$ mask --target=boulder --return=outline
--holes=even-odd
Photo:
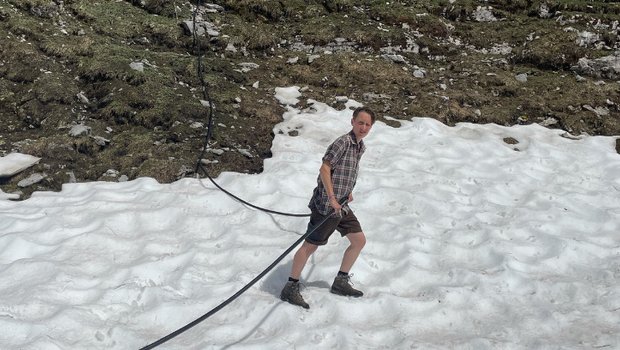
[[[577,73],[601,78],[616,79],[620,79],[620,51],[616,51],[614,54],[596,59],[581,58],[575,66],[570,68]]]
[[[19,181],[17,185],[22,188],[28,187],[30,186],[38,183],[45,179],[48,176],[44,173],[34,173],[28,177],[20,181]]]
[[[0,157],[0,177],[10,177],[38,163],[42,159],[30,155],[19,153],[11,153],[4,157]]]

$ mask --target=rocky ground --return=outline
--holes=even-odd
[[[78,181],[124,181],[147,175],[165,183],[193,174],[206,135],[209,104],[215,108],[210,149],[204,157],[213,176],[222,171],[261,172],[263,159],[269,157],[274,125],[280,121],[283,109],[274,97],[275,87],[302,86],[305,96],[343,108],[347,98],[363,102],[384,116],[402,119],[420,116],[435,118],[449,125],[463,121],[507,125],[535,123],[565,130],[567,138],[579,135],[620,135],[620,5],[617,1],[557,0],[430,0],[426,1],[330,0],[215,0],[202,2],[195,13],[195,1],[147,0],[1,0],[0,9],[0,157],[15,151],[41,157],[40,163],[15,176],[0,178],[0,190],[27,198],[34,190],[59,190],[63,183]],[[208,102],[203,95],[198,70],[208,87]]]

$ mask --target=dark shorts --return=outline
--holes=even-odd
[[[342,237],[350,233],[362,232],[361,225],[352,210],[348,210],[348,212],[343,211],[344,216],[340,217],[332,216],[306,238],[306,242],[316,245],[325,245],[332,233],[336,230],[340,233]],[[315,226],[323,221],[327,217],[313,210],[310,219],[308,226],[308,231],[312,230]]]

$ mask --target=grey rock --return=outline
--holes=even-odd
[[[10,177],[27,169],[33,166],[39,162],[41,158],[36,157],[26,154],[18,153],[14,152],[0,158],[0,177]]]
[[[76,183],[77,181],[75,174],[73,171],[70,171],[66,173],[69,177],[69,183]]]
[[[490,54],[497,55],[507,55],[511,53],[513,49],[510,45],[506,43],[501,43],[503,44],[496,44],[491,48],[490,53]]]
[[[379,99],[391,99],[390,95],[371,93],[364,93],[363,96],[364,100],[369,101],[371,101]]]
[[[578,37],[576,40],[576,42],[579,46],[586,47],[591,45],[594,44],[600,40],[600,35],[598,34],[586,31],[583,31],[578,33]]]
[[[181,25],[187,34],[191,35],[195,32],[197,36],[202,36],[206,33],[210,37],[219,37],[220,33],[216,26],[212,23],[205,21],[196,21],[194,29],[194,22],[191,20],[186,20],[181,23]]]
[[[151,43],[151,41],[146,37],[143,37],[136,39],[137,42],[141,44],[147,45]]]
[[[401,55],[397,54],[385,54],[381,56],[384,58],[392,61],[395,63],[403,64],[406,63],[406,59]]]
[[[490,7],[486,7],[478,6],[476,10],[474,11],[473,16],[474,20],[478,22],[492,22],[497,21],[497,19],[493,14],[491,10],[492,8]]]
[[[120,174],[121,173],[117,170],[113,169],[109,169],[101,176],[104,177],[108,177],[117,178]]]
[[[527,82],[528,78],[528,77],[526,73],[522,73],[515,76],[515,79],[520,82],[523,83]]]
[[[539,123],[540,125],[546,127],[557,124],[558,122],[557,118],[549,117],[545,119],[540,123]]]
[[[253,158],[253,156],[249,151],[248,149],[237,149],[238,152],[248,158]]]
[[[312,45],[307,45],[302,42],[297,41],[297,42],[292,43],[289,47],[290,50],[295,51],[300,51],[309,53],[313,52],[315,47]]]
[[[588,75],[596,77],[602,77],[612,79],[620,79],[620,51],[616,51],[614,54],[596,59],[581,58],[575,66],[571,67],[572,70],[580,74]]]
[[[219,12],[223,12],[225,10],[224,7],[220,6],[221,5],[214,4],[208,3],[210,4],[205,4],[204,6],[206,10],[211,10]]]
[[[130,63],[130,68],[137,71],[142,72],[144,72],[144,63],[142,62],[134,62]]]
[[[0,200],[7,200],[5,199],[12,200],[16,200],[20,199],[21,195],[24,194],[20,191],[18,191],[11,193],[6,193],[1,190],[3,189],[0,189]]]
[[[215,160],[201,159],[201,163],[205,165],[214,164],[219,163],[219,160]]]
[[[47,4],[31,5],[30,12],[35,15],[39,17],[46,18],[52,18],[58,16],[59,14],[58,9],[59,11],[59,7],[56,3],[52,2],[50,2]]]
[[[608,108],[604,107],[597,107],[595,108],[589,105],[583,105],[583,108],[590,111],[594,113],[598,116],[606,116],[610,113]]]
[[[110,140],[104,138],[99,136],[94,136],[93,139],[97,145],[102,146],[100,147],[104,147],[111,142],[110,141]]]
[[[179,179],[184,177],[188,174],[190,174],[194,172],[194,169],[191,167],[187,165],[182,165],[179,170],[176,174],[177,178]]]
[[[122,175],[118,178],[118,182],[127,182],[129,179],[127,175]]]
[[[308,58],[308,64],[310,64],[316,60],[316,59],[320,58],[320,55],[309,55]]]
[[[222,155],[224,152],[224,150],[220,149],[208,149],[208,151],[214,154],[218,155]]]
[[[552,17],[552,15],[549,11],[549,8],[547,4],[545,3],[544,3],[540,5],[538,14],[540,18],[548,18]]]
[[[85,104],[89,104],[90,102],[88,98],[87,98],[83,92],[81,92],[77,94],[77,97],[79,101]]]
[[[221,34],[215,28],[211,27],[207,27],[206,29],[207,33],[210,37],[217,37]]]
[[[28,177],[20,181],[19,181],[17,185],[22,188],[28,187],[30,186],[38,183],[45,179],[48,176],[44,173],[34,173]]]
[[[80,124],[71,127],[70,132],[69,130],[69,135],[73,137],[88,136],[91,132],[91,128],[87,126]]]
[[[246,72],[248,72],[254,69],[256,69],[260,67],[258,64],[250,62],[243,62],[238,64],[241,67],[241,71],[245,73]]]

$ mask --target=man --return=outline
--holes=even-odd
[[[352,130],[334,141],[328,148],[323,158],[316,186],[309,204],[311,215],[307,230],[312,230],[329,215],[328,219],[311,234],[305,240],[294,256],[291,273],[288,281],[281,292],[281,299],[295,305],[301,306],[307,309],[309,305],[305,302],[299,291],[299,280],[303,269],[309,257],[317,250],[318,246],[326,244],[331,234],[337,229],[342,236],[348,238],[350,244],[344,253],[340,269],[331,287],[331,293],[347,296],[360,297],[364,293],[351,287],[349,272],[365,244],[366,239],[358,220],[347,204],[340,206],[345,199],[349,202],[353,201],[352,193],[357,177],[360,159],[365,150],[365,146],[362,140],[369,132],[375,121],[375,113],[367,107],[359,107],[354,112],[351,120]]]

